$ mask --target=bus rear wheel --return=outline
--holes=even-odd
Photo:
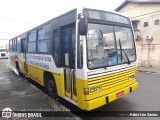
[[[55,81],[51,79],[51,80],[48,81],[45,87],[46,87],[46,90],[50,96],[56,100],[58,100],[57,88],[56,87]]]

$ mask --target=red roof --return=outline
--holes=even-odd
[[[160,3],[160,0],[125,0],[120,6],[115,9],[115,11],[118,11],[122,8],[127,4],[129,3],[133,3],[146,4],[152,4],[150,3],[155,4]]]

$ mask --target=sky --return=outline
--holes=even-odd
[[[8,39],[10,39],[14,37],[43,23],[49,20],[66,12],[75,8],[83,8],[81,7],[89,8],[112,11],[120,5],[125,0],[0,0],[0,46],[2,46],[8,44]]]

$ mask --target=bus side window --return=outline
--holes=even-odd
[[[19,36],[17,39],[17,52],[20,53],[21,51],[21,41]]]
[[[37,43],[38,41],[37,51],[40,52],[51,52],[51,37],[50,32],[51,34],[50,28],[50,24],[47,25],[42,27],[43,28],[38,29],[38,39]]]
[[[78,64],[77,67],[80,69],[84,68],[83,67],[83,40],[82,42],[83,37],[81,36],[80,35],[78,42],[78,62],[77,60]]]
[[[25,44],[26,38],[23,39],[21,39],[21,53],[25,53],[26,51],[26,42]]]
[[[17,51],[17,37],[15,40],[15,50],[13,51]]]
[[[27,48],[28,52],[36,52],[36,31],[35,30],[31,32],[28,34],[28,50]]]
[[[72,33],[72,67],[75,68],[75,30],[73,28]]]
[[[69,65],[70,58],[69,60],[70,55],[69,50],[69,38],[68,31],[64,31],[63,35],[64,39],[63,37],[64,41],[63,39],[64,45],[64,54],[65,60],[64,58],[65,62],[64,60],[65,63],[65,66],[68,67],[69,67],[70,63]]]
[[[12,38],[11,47],[11,51],[13,51],[13,40]]]
[[[9,51],[12,51],[12,40],[10,40],[9,43]]]
[[[12,41],[12,51],[14,51],[14,38]]]
[[[60,49],[59,42],[59,34],[58,30],[54,30],[53,33],[53,57],[54,55],[56,65],[59,66],[59,47]]]

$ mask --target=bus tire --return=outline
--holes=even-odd
[[[57,92],[57,88],[54,80],[52,79],[50,79],[46,84],[46,90],[50,96],[56,100],[58,100],[59,97],[58,96]]]

